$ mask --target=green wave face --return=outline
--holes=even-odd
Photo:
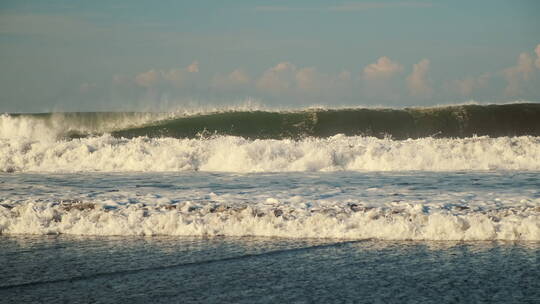
[[[287,138],[296,139],[306,137],[329,137],[337,134],[371,136],[380,138],[389,137],[397,139],[432,137],[453,137],[460,138],[485,135],[493,137],[531,135],[540,137],[540,104],[507,104],[505,105],[466,105],[428,108],[382,109],[307,110],[294,112],[239,111],[208,114],[164,120],[141,126],[128,128],[111,132],[112,136],[130,138],[142,136],[155,137],[196,138],[214,135],[227,135],[240,136],[252,139],[282,139]]]
[[[248,138],[269,139],[294,138],[308,136],[313,136],[313,132],[317,122],[317,112],[269,112],[255,111],[253,112],[228,112],[186,117],[163,121],[155,124],[138,128],[134,128],[113,132],[114,136],[128,137],[128,138],[141,136],[158,137],[190,138],[213,135],[229,135],[240,136]]]

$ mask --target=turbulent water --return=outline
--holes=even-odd
[[[203,173],[199,173],[77,174],[20,174],[0,177],[3,201],[0,205],[0,231],[5,234],[147,235],[218,236],[274,236],[296,238],[313,238],[415,240],[540,240],[540,184],[537,173],[437,173],[433,172],[399,173],[297,173],[289,174],[273,173],[255,174]]]
[[[381,239],[402,240],[540,240],[540,104],[508,104],[504,105],[467,105],[431,108],[391,109],[310,109],[295,111],[231,111],[185,115],[170,113],[91,113],[7,114],[0,116],[0,197],[0,234],[158,235],[229,236],[274,236],[300,238]]]

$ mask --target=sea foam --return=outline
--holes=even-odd
[[[518,208],[476,209],[458,206],[439,208],[425,206],[421,204],[400,203],[390,207],[373,207],[356,204],[297,204],[269,199],[255,204],[230,204],[185,202],[168,205],[156,205],[132,204],[112,208],[105,203],[49,203],[29,202],[12,206],[0,205],[0,234],[65,234],[88,235],[172,235],[195,236],[253,236],[303,238],[375,239],[390,240],[540,240],[540,211],[538,207],[526,206]]]
[[[189,139],[137,137],[132,139],[116,138],[108,135],[87,138],[59,140],[39,140],[23,137],[6,139],[0,138],[0,171],[9,172],[123,172],[144,171],[148,172],[181,171],[242,172],[345,171],[409,171],[413,170],[430,171],[540,170],[540,137],[476,137],[461,139],[443,139],[427,138],[404,140],[381,139],[370,137],[337,135],[329,138],[307,138],[299,140],[254,140],[230,136],[218,136],[206,139]]]

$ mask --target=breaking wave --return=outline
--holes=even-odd
[[[280,202],[274,198],[254,204],[201,203],[189,201],[164,205],[154,205],[134,204],[114,207],[103,203],[68,202],[48,203],[30,202],[14,205],[0,205],[0,234],[66,234],[89,235],[173,235],[196,236],[255,236],[305,238],[376,239],[389,240],[523,240],[540,241],[540,208],[532,206],[480,209],[456,205],[449,205],[435,208],[422,205],[403,203],[388,207],[376,207],[353,203],[327,204],[313,205],[304,203]]]
[[[327,138],[308,138],[300,140],[253,140],[240,137],[220,136],[203,139],[150,138],[140,137],[129,139],[105,135],[96,137],[54,141],[16,140],[0,140],[0,172],[66,172],[195,171],[248,172],[332,171],[398,171],[421,170],[425,171],[496,170],[540,170],[540,137],[525,136],[519,137],[476,137],[460,139],[434,138],[411,139],[402,141],[370,137],[338,135]]]
[[[462,138],[476,136],[502,137],[507,136],[540,136],[540,104],[530,103],[520,104],[488,105],[462,105],[426,108],[384,109],[309,109],[293,111],[249,111],[241,109],[230,111],[183,113],[64,113],[3,115],[0,119],[0,137],[4,138],[17,136],[36,137],[76,138],[100,135],[108,133],[115,137],[133,138],[143,136],[154,138],[170,137],[177,138],[196,138],[215,135],[227,135],[255,139],[299,139],[309,137],[325,138],[339,134],[350,136],[370,136],[380,138],[390,137],[398,140],[430,137],[445,138]]]
[[[428,108],[390,109],[343,109],[339,110],[309,109],[291,112],[247,111],[243,110],[208,113],[84,113],[6,114],[0,116],[0,172],[117,172],[140,171],[200,171],[250,172],[329,171],[403,171],[414,170],[437,171],[476,170],[540,170],[540,104],[508,104],[504,105],[463,105]]]
[[[507,104],[505,105],[467,105],[427,108],[391,109],[347,109],[337,110],[315,109],[292,112],[265,112],[261,111],[241,112],[227,112],[185,117],[167,120],[141,127],[128,128],[112,132],[114,136],[131,138],[140,136],[159,137],[192,138],[202,135],[226,135],[239,136],[254,139],[274,139],[315,137],[322,138],[340,134],[351,136],[371,136],[379,138],[390,137],[394,139],[422,138],[427,137],[450,138],[462,138],[474,136],[488,136],[492,137],[529,135],[540,136],[540,104]]]

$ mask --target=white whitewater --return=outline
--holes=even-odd
[[[213,173],[195,173],[49,174],[0,174],[0,234],[143,235],[224,236],[255,236],[305,238],[320,238],[406,240],[540,240],[540,191],[536,173],[442,173],[356,173],[352,172],[247,174]]]
[[[477,137],[461,139],[435,138],[425,138],[401,141],[369,137],[337,135],[329,138],[306,138],[302,140],[252,140],[230,136],[219,136],[207,139],[150,138],[144,137],[130,139],[116,138],[107,134],[77,139],[63,138],[67,132],[102,133],[132,126],[138,126],[157,120],[173,117],[179,113],[106,113],[94,116],[80,116],[60,113],[47,116],[22,116],[0,115],[0,172],[134,172],[138,171],[155,172],[203,171],[216,172],[276,172],[329,171],[427,171],[540,170],[540,137],[529,136],[492,138],[486,137]]]
[[[136,204],[112,208],[104,204],[82,203],[59,204],[30,202],[13,206],[0,206],[0,234],[66,234],[89,235],[172,235],[195,236],[256,236],[302,238],[383,239],[391,240],[540,240],[540,207],[532,205],[516,208],[507,208],[476,210],[461,206],[438,208],[429,208],[421,204],[398,203],[388,207],[374,207],[355,204],[308,204],[304,202],[280,202],[274,198],[257,204],[203,204],[189,201],[177,204],[151,206]]]
[[[2,115],[0,119],[0,234],[151,235],[228,236],[267,236],[272,237],[407,240],[540,240],[540,196],[537,173],[540,169],[540,137],[527,136],[515,137],[427,138],[403,140],[381,139],[370,137],[337,135],[327,138],[306,138],[299,140],[253,140],[231,136],[219,136],[197,139],[157,138],[140,137],[131,139],[113,137],[105,132],[165,118],[148,115],[117,117],[110,121],[78,121],[76,116],[42,118]],[[161,187],[139,189],[135,184],[148,177],[150,173],[153,181],[172,185],[170,189]],[[61,135],[70,131],[106,134],[69,140]],[[454,184],[441,185],[456,171],[464,173]],[[483,186],[471,185],[473,174],[488,179]],[[402,173],[389,181],[380,172]],[[415,186],[406,186],[411,178],[424,178]],[[236,189],[230,187],[236,181],[249,186]],[[113,172],[123,178],[114,181],[108,174]],[[361,181],[371,185],[350,186]],[[312,183],[327,183],[323,188]],[[438,181],[429,179],[434,174]],[[175,172],[172,176],[162,172]],[[55,185],[54,178],[61,180]]]
[[[96,115],[88,115],[84,113],[47,113],[49,114],[12,115],[4,114],[0,115],[0,140],[9,140],[16,141],[20,140],[33,141],[54,141],[63,137],[70,132],[74,132],[84,134],[99,134],[129,127],[138,126],[148,123],[170,118],[177,117],[178,113],[93,113]]]
[[[422,171],[491,170],[540,170],[540,138],[527,136],[511,138],[507,137],[495,138],[482,137],[461,139],[441,139],[429,138],[401,141],[368,137],[348,137],[340,135],[323,139],[309,138],[297,141],[289,140],[248,140],[243,138],[227,136],[203,139],[145,138],[125,139],[105,135],[97,137],[68,140],[35,140],[21,137],[14,139],[0,139],[0,171],[9,172],[122,172],[145,171],[153,172],[168,171],[264,172],[319,171],[402,171],[418,170]]]

